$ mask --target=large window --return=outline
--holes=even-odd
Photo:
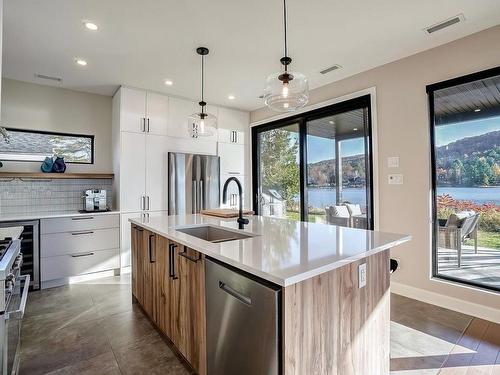
[[[500,290],[500,68],[499,68],[428,86],[431,114],[433,205],[433,276],[463,283],[475,285],[491,289]]]
[[[31,131],[16,129],[7,129],[8,137],[8,142],[0,136],[0,160],[21,161],[42,161],[47,157],[56,155],[64,157],[66,163],[78,163],[93,164],[94,142],[94,136],[46,132],[38,131]]]
[[[371,174],[371,143],[370,96],[359,98],[283,120],[253,128],[253,169],[255,198],[254,209],[260,215],[279,217],[360,228],[373,228]]]

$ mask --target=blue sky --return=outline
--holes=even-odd
[[[455,124],[444,125],[436,127],[435,134],[435,141],[437,146],[443,146],[462,138],[475,136],[498,130],[500,130],[500,117],[491,118],[471,121]]]
[[[315,136],[307,136],[307,149],[308,163],[313,163],[324,160],[335,159],[335,147],[334,140]],[[364,142],[362,137],[344,141],[341,144],[342,155],[345,156],[359,155],[364,153]]]

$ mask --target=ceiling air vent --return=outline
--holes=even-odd
[[[458,15],[453,17],[446,20],[440,22],[424,29],[428,34],[431,34],[456,24],[464,21],[465,19],[462,13]]]
[[[331,66],[320,71],[320,73],[324,75],[333,71],[336,70],[340,69],[342,67],[339,65],[335,65]]]
[[[63,81],[62,78],[58,77],[51,76],[35,73],[35,78],[41,79],[54,81],[57,82],[61,82]]]

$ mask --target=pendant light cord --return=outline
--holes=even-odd
[[[204,102],[204,57],[202,54],[201,59],[201,101]],[[203,115],[204,112],[204,107],[203,105],[201,109]]]
[[[287,57],[288,57],[287,38],[287,17],[286,4],[286,0],[283,0],[283,7],[284,25],[284,56]]]

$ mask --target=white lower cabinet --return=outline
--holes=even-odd
[[[119,268],[119,249],[108,249],[110,250],[90,251],[79,254],[67,254],[53,257],[41,258],[41,281],[44,282],[72,277],[97,272],[115,269]]]
[[[101,214],[45,219],[41,219],[40,250],[40,261],[42,288],[49,286],[61,285],[67,283],[70,277],[74,277],[96,272],[111,270],[118,270],[120,266],[120,218],[118,213],[114,214]]]

